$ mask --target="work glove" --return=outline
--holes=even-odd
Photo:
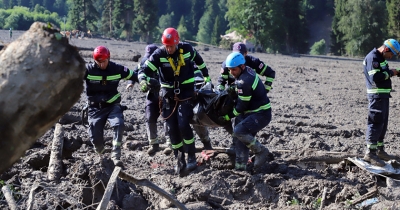
[[[220,121],[229,121],[230,119],[230,118],[227,114],[222,116],[221,116],[217,119]]]
[[[149,84],[146,80],[142,80],[140,83],[140,90],[143,92],[147,92],[150,88],[149,89]]]
[[[224,91],[225,90],[225,86],[220,84],[220,85],[217,86],[217,90],[220,91]]]
[[[264,84],[267,94],[272,88],[272,84],[273,83],[266,81],[265,80]]]

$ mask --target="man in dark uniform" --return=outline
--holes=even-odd
[[[240,52],[245,58],[245,65],[255,70],[256,73],[261,76],[265,76],[265,80],[264,84],[267,94],[272,88],[272,82],[274,81],[275,77],[275,72],[271,67],[267,65],[258,58],[255,57],[247,54],[248,52],[245,44],[241,42],[236,42],[233,46],[232,52]],[[230,75],[229,74],[229,70],[226,66],[226,62],[224,61],[221,66],[221,74],[218,80],[217,89],[221,91],[225,89],[225,85],[228,84],[228,85],[234,81],[234,78]]]
[[[104,141],[103,137],[104,129],[107,119],[114,130],[113,145],[111,157],[115,165],[122,166],[122,163],[120,159],[121,153],[121,145],[124,128],[124,122],[123,109],[120,104],[121,96],[117,89],[121,79],[130,80],[134,81],[137,77],[133,71],[123,66],[110,61],[110,52],[105,46],[99,46],[94,49],[93,56],[95,62],[86,64],[86,73],[84,78],[86,85],[86,92],[89,105],[88,110],[89,134],[91,142],[94,146],[95,150],[98,154],[102,154],[104,151]]]
[[[139,79],[142,91],[147,91],[150,84],[150,75],[158,71],[159,78],[161,85],[160,97],[162,98],[162,116],[166,121],[168,126],[168,130],[175,156],[178,158],[178,150],[184,154],[187,153],[187,163],[185,160],[185,155],[182,155],[180,160],[182,165],[182,169],[177,166],[177,172],[188,171],[194,170],[197,165],[195,154],[195,144],[193,131],[189,123],[193,116],[194,78],[194,62],[202,72],[206,82],[210,82],[210,78],[208,74],[208,70],[200,54],[189,44],[184,42],[180,42],[177,30],[173,28],[168,28],[164,30],[161,40],[164,46],[155,51],[145,63],[139,71],[140,76]]]
[[[152,74],[148,76],[153,79],[158,84],[151,88],[147,91],[146,100],[145,114],[146,120],[146,129],[150,147],[147,152],[149,154],[153,154],[159,150],[159,141],[157,127],[157,120],[160,114],[159,113],[159,83],[158,83],[159,79],[158,72],[152,72]],[[158,48],[155,44],[146,45],[144,57],[141,60],[137,67],[133,70],[138,76],[139,69],[143,66],[146,61],[153,53]],[[167,134],[167,129],[164,123],[164,129],[166,140],[169,141],[169,138]]]
[[[237,138],[235,150],[236,155],[235,164],[235,170],[246,170],[246,167],[249,155],[249,148],[255,155],[254,168],[258,169],[267,161],[267,157],[269,153],[268,149],[258,141],[255,138],[257,132],[267,126],[271,120],[271,105],[264,86],[255,71],[249,67],[245,65],[245,58],[240,52],[233,52],[226,58],[226,67],[229,68],[230,73],[235,79],[235,90],[238,96],[235,107],[231,113],[220,117],[225,120],[228,121],[235,117],[234,122],[233,136]]]
[[[146,124],[147,134],[149,142],[150,147],[147,151],[148,154],[153,154],[159,150],[159,145],[160,141],[157,135],[157,120],[160,114],[159,103],[159,86],[152,88],[147,92],[145,113],[146,119]],[[202,126],[197,125],[193,125],[193,129],[198,135],[200,139],[204,146],[204,149],[210,150],[212,148],[207,128]],[[146,45],[144,56],[138,65],[133,71],[140,77],[138,73],[140,67],[144,65],[145,61],[149,58],[158,47],[154,44]],[[165,121],[164,123],[164,135],[166,140],[166,144],[168,147],[164,149],[164,154],[169,154],[173,151],[170,149],[171,143],[168,133],[168,128]],[[195,65],[195,76],[203,78],[202,72]],[[150,75],[150,77],[159,81],[159,77],[158,72],[153,72],[153,75]],[[132,87],[132,84],[128,84],[127,88]]]
[[[264,84],[267,94],[272,88],[272,83],[275,78],[275,71],[271,67],[267,65],[258,58],[248,54],[247,48],[245,44],[241,42],[236,42],[232,48],[232,52],[239,52],[244,56],[245,60],[245,65],[253,69],[257,74],[261,76],[265,76],[265,80]],[[235,79],[232,75],[229,74],[229,70],[226,65],[226,61],[222,61],[221,68],[220,76],[218,79],[217,90],[221,91],[225,90],[226,85],[230,86],[230,84],[234,83]],[[223,128],[230,134],[232,134],[233,130],[232,126],[228,125]],[[235,149],[235,145],[237,141],[237,138],[233,136],[231,148],[233,150]]]
[[[375,48],[366,56],[363,62],[364,73],[367,90],[367,97],[369,101],[366,137],[367,150],[364,159],[372,164],[379,166],[384,166],[386,161],[395,158],[384,151],[384,143],[383,141],[387,130],[389,111],[389,98],[391,98],[390,94],[392,86],[390,77],[398,75],[400,69],[390,69],[386,59],[391,59],[395,55],[400,55],[400,45],[395,39],[389,39],[384,41],[383,45],[377,49]]]

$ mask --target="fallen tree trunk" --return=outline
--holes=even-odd
[[[58,30],[53,28],[48,24],[35,22],[30,29],[13,42],[0,51],[0,117],[0,135],[2,139],[0,142],[0,173],[3,172],[21,157],[28,148],[41,136],[64,114],[74,105],[79,98],[83,88],[83,78],[85,70],[85,62],[79,54],[77,49],[69,44],[67,39],[61,36]]]
[[[51,150],[48,172],[48,178],[50,181],[54,181],[59,182],[59,180],[61,176],[63,168],[62,167],[62,154],[64,139],[64,132],[63,128],[61,124],[57,123],[55,128],[53,140]]]
[[[96,209],[97,210],[102,210],[107,209],[107,206],[110,200],[111,195],[112,193],[119,174],[121,170],[121,167],[117,167],[119,166],[115,167],[113,172],[110,178],[108,183],[104,194],[101,201]]]

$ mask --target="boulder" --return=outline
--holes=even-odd
[[[83,79],[85,71],[85,62],[79,54],[77,49],[68,43],[68,39],[62,36],[59,31],[50,24],[36,22],[31,25],[30,29],[13,42],[6,46],[0,53],[0,135],[2,138],[0,142],[0,173],[3,172],[21,157],[24,153],[32,144],[58,121],[76,102],[80,97],[83,87]]]

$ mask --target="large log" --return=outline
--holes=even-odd
[[[59,182],[60,176],[61,178],[63,168],[62,165],[62,155],[64,139],[64,130],[61,124],[57,123],[55,128],[53,140],[51,150],[51,154],[49,163],[48,172],[47,174],[50,181],[54,181]]]
[[[58,30],[47,24],[35,22],[30,29],[13,42],[0,51],[0,134],[1,138],[0,145],[0,174],[17,161],[32,144],[49,129],[53,126],[55,122],[73,106],[79,98],[83,88],[83,78],[85,70],[85,62],[79,54],[77,49],[69,44],[67,39],[61,36]]]

